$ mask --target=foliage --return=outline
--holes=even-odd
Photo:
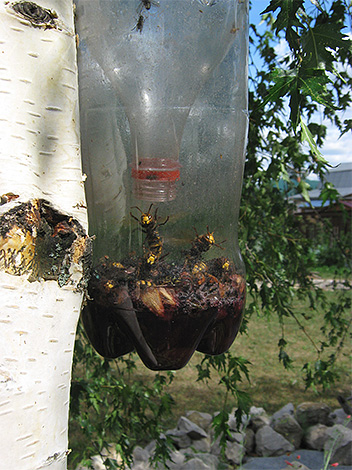
[[[249,372],[247,366],[251,363],[243,357],[235,357],[229,352],[217,356],[211,356],[205,355],[202,361],[197,365],[198,377],[197,381],[207,381],[215,371],[220,376],[219,385],[223,385],[226,391],[224,395],[224,400],[221,411],[213,418],[214,436],[215,440],[220,437],[219,443],[223,453],[225,452],[226,444],[226,439],[231,435],[228,423],[228,412],[231,411],[228,407],[228,397],[230,393],[235,398],[237,403],[237,408],[235,415],[238,427],[241,425],[243,414],[248,413],[251,401],[249,394],[243,391],[238,388],[238,383],[242,382],[243,376],[249,381]]]
[[[352,129],[352,121],[340,116],[351,104],[351,43],[345,32],[345,23],[351,8],[348,3],[341,0],[321,2],[315,0],[310,3],[299,0],[271,0],[263,12],[266,27],[263,32],[251,24],[250,45],[251,52],[249,106],[250,110],[250,123],[240,222],[240,244],[247,271],[247,285],[251,295],[246,308],[247,319],[261,310],[268,316],[277,315],[281,325],[281,334],[278,340],[278,360],[288,369],[293,363],[286,350],[288,332],[284,325],[287,319],[293,319],[304,332],[301,319],[307,314],[294,312],[292,305],[294,296],[309,299],[310,308],[323,307],[325,341],[317,345],[306,332],[307,341],[316,352],[316,361],[304,364],[303,372],[307,387],[330,387],[336,376],[336,365],[342,345],[349,335],[351,300],[348,289],[339,291],[339,302],[328,300],[323,291],[314,285],[311,274],[316,264],[316,246],[302,234],[292,205],[288,202],[287,193],[293,189],[309,201],[309,194],[305,176],[312,173],[323,179],[328,166],[319,149],[326,136],[326,127],[320,123],[320,113],[334,124],[342,134]],[[79,335],[77,341],[75,367],[80,373],[72,383],[71,419],[73,423],[78,423],[91,444],[85,448],[83,454],[85,458],[97,453],[107,444],[105,436],[112,434],[119,446],[118,450],[126,462],[130,460],[132,447],[143,436],[157,439],[156,459],[165,462],[171,447],[166,440],[159,438],[163,419],[171,409],[172,399],[165,391],[166,384],[172,380],[172,374],[156,374],[152,384],[134,382],[128,386],[125,378],[133,373],[135,365],[132,357],[111,361],[103,361]],[[218,357],[205,356],[198,368],[198,380],[206,381],[215,373],[220,375],[219,383],[225,390],[223,408],[214,420],[215,435],[225,444],[227,432],[228,395],[233,396],[238,407],[237,418],[240,423],[241,414],[248,410],[250,399],[239,387],[243,377],[248,378],[247,359],[227,353]],[[339,198],[334,189],[325,185],[321,196],[328,202]],[[340,273],[349,289],[350,263],[342,263]],[[288,52],[284,58],[278,58],[275,47],[281,40],[287,44]],[[348,240],[341,239],[335,249],[348,254]],[[287,192],[280,190],[277,183],[281,179],[287,183]],[[327,348],[331,348],[329,359],[322,360],[321,355]],[[242,333],[246,328],[246,320],[242,324]],[[111,468],[116,468],[116,463],[111,463]]]
[[[290,49],[290,54],[283,60],[280,68],[275,68],[272,75],[274,85],[265,101],[267,103],[285,96],[289,98],[290,114],[291,125],[295,131],[303,116],[311,117],[318,103],[323,106],[324,114],[332,119],[344,133],[351,126],[351,122],[346,120],[342,123],[335,111],[345,110],[351,101],[350,91],[352,79],[348,74],[347,70],[339,70],[337,65],[351,63],[351,42],[343,31],[345,27],[345,16],[349,8],[346,2],[339,0],[332,2],[330,9],[325,9],[318,1],[314,2],[316,9],[316,14],[310,16],[305,9],[303,0],[290,0],[282,1],[272,0],[263,13],[268,14],[279,10],[272,25],[277,37],[284,33],[285,38]]]
[[[352,246],[351,233],[342,234],[337,238],[332,235],[332,229],[328,221],[323,225],[329,227],[329,231],[322,230],[320,234],[319,244],[315,246],[312,255],[312,261],[314,264],[314,268],[318,268],[321,266],[332,268],[334,268],[329,270],[334,274],[334,269],[338,276],[340,272],[343,275],[352,262],[350,246]]]
[[[169,415],[173,401],[172,397],[165,391],[166,385],[171,382],[173,377],[172,372],[166,375],[156,374],[152,384],[146,384],[136,380],[130,380],[136,367],[135,362],[132,356],[123,357],[116,360],[106,360],[97,355],[86,339],[82,328],[80,326],[76,341],[74,367],[71,389],[71,422],[80,427],[87,443],[83,450],[78,452],[74,450],[71,460],[78,460],[83,464],[88,464],[91,456],[98,454],[102,455],[103,449],[107,449],[109,445],[108,437],[114,436],[118,444],[116,450],[123,460],[120,464],[110,457],[106,464],[107,468],[124,468],[124,464],[131,463],[133,447],[143,440],[156,440],[156,448],[153,462],[165,462],[172,448],[170,442],[162,435],[161,418]]]
[[[351,61],[351,41],[343,31],[349,7],[346,2],[338,1],[321,3],[314,1],[315,8],[309,15],[302,1],[287,0],[283,1],[272,0],[263,13],[267,27],[262,34],[252,25],[251,43],[264,62],[260,70],[252,66],[250,93],[250,118],[249,141],[244,183],[240,238],[247,269],[247,280],[254,300],[247,305],[248,315],[257,312],[260,305],[269,316],[274,311],[282,323],[282,334],[278,341],[279,359],[285,367],[290,367],[291,361],[285,350],[286,343],[285,318],[293,316],[299,325],[301,319],[291,311],[293,295],[309,298],[312,309],[321,302],[326,312],[324,330],[330,332],[326,343],[319,345],[312,344],[317,354],[316,364],[306,364],[304,370],[307,386],[329,386],[334,380],[333,368],[339,355],[332,354],[328,362],[321,361],[320,354],[328,344],[333,346],[336,338],[350,324],[346,321],[351,304],[348,290],[342,291],[339,308],[326,300],[324,293],[313,284],[310,274],[314,266],[314,258],[307,257],[307,253],[313,251],[313,242],[304,238],[299,228],[298,219],[294,215],[294,207],[289,204],[284,193],[273,183],[283,179],[287,184],[287,192],[295,188],[309,202],[308,186],[304,179],[307,174],[314,173],[323,179],[328,166],[318,150],[326,134],[326,128],[312,119],[319,119],[318,111],[333,122],[343,134],[350,125],[349,120],[341,121],[340,114],[351,102],[350,92],[352,80],[348,66]],[[324,184],[321,197],[326,202],[335,203],[338,199],[337,191],[328,184]],[[274,46],[284,38],[290,50],[282,60],[277,57]],[[342,259],[348,251],[348,239],[341,239],[333,245]],[[345,263],[340,274],[348,280],[350,273],[350,263]]]

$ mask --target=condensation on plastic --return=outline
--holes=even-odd
[[[238,247],[237,230],[248,122],[247,99],[248,2],[239,0],[219,0],[208,2],[197,0],[160,0],[149,3],[135,0],[77,0],[76,23],[80,46],[78,50],[82,149],[89,217],[90,234],[97,236],[94,247],[95,267],[90,286],[90,299],[82,315],[87,332],[98,352],[107,357],[116,357],[135,349],[150,369],[176,369],[184,366],[196,349],[209,354],[220,354],[230,347],[237,334],[243,314],[245,293],[244,267]],[[150,225],[144,222],[148,216],[151,221]]]

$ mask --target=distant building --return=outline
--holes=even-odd
[[[338,237],[351,232],[352,196],[352,163],[342,163],[335,168],[329,170],[323,183],[319,182],[316,188],[308,192],[311,200],[311,204],[309,204],[303,199],[301,195],[297,194],[289,198],[296,206],[296,214],[302,218],[301,228],[309,238],[318,236],[321,232],[322,228],[327,226],[323,222],[329,221],[332,227],[333,235]],[[332,183],[340,196],[337,202],[332,205],[327,202],[324,204],[320,196],[320,194],[325,182]]]

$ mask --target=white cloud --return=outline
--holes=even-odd
[[[279,60],[281,60],[285,57],[290,54],[290,50],[287,41],[283,38],[281,38],[279,42],[275,47],[274,50]]]
[[[321,153],[326,160],[333,165],[344,162],[352,162],[352,133],[347,133],[340,138],[339,137],[339,131],[335,128],[329,127],[326,141],[321,149]]]
[[[327,127],[327,136],[323,146],[320,150],[324,158],[330,163],[334,165],[344,162],[352,162],[352,132],[348,132],[341,137],[338,129],[331,122],[326,119],[322,119],[322,112],[315,121],[319,122],[319,116],[320,118],[320,122]],[[352,109],[338,115],[342,122],[345,119],[352,118]]]

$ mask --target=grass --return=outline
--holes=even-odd
[[[338,408],[337,394],[350,395],[351,391],[351,343],[347,342],[340,354],[337,367],[341,378],[327,391],[309,389],[305,390],[301,369],[305,363],[316,359],[316,351],[294,319],[289,318],[285,320],[286,339],[288,343],[287,352],[294,361],[292,369],[286,370],[278,360],[278,349],[277,344],[281,334],[281,326],[276,315],[272,315],[271,319],[261,316],[257,316],[250,319],[248,325],[248,332],[238,336],[231,348],[231,352],[235,355],[242,356],[249,360],[250,383],[245,379],[240,385],[242,389],[250,393],[255,406],[261,406],[269,413],[273,413],[281,407],[290,402],[296,405],[305,401],[323,401],[333,408]],[[225,396],[225,388],[218,385],[219,377],[213,377],[206,386],[203,382],[197,382],[197,371],[196,366],[204,356],[197,351],[187,366],[183,369],[175,372],[174,379],[168,389],[176,403],[173,414],[176,419],[188,410],[195,410],[213,413],[220,408]],[[305,327],[312,340],[318,345],[323,338],[320,330],[322,315],[320,311],[311,312],[312,317],[310,321],[306,321]],[[145,382],[151,381],[155,372],[148,371],[138,359],[137,370],[134,374],[134,379],[139,379]],[[297,312],[301,310],[308,311],[308,306],[297,302],[295,308]],[[323,357],[327,357],[331,351],[326,350]],[[335,296],[333,292],[326,295]]]
[[[340,353],[337,365],[340,376],[332,388],[324,391],[311,389],[305,390],[301,369],[306,362],[316,360],[316,351],[294,319],[288,317],[285,321],[285,338],[288,344],[287,352],[293,360],[293,366],[291,370],[284,369],[278,358],[278,342],[282,329],[277,317],[274,313],[270,319],[261,315],[255,316],[249,319],[247,333],[238,336],[231,348],[231,352],[235,355],[244,357],[250,361],[249,370],[251,382],[245,379],[239,385],[241,389],[250,393],[253,404],[258,407],[262,407],[270,414],[276,411],[288,403],[292,403],[296,406],[304,401],[322,401],[333,409],[341,407],[337,400],[337,395],[349,396],[351,392],[351,343],[347,341]],[[219,385],[219,377],[215,372],[207,384],[197,381],[197,364],[202,360],[203,355],[196,352],[187,366],[179,371],[175,371],[173,380],[167,389],[175,401],[171,416],[163,423],[166,429],[171,429],[175,426],[180,416],[184,415],[188,410],[196,410],[211,413],[217,412],[222,408],[226,395],[225,387]],[[295,301],[295,312],[303,312],[311,314],[311,319],[306,321],[304,325],[310,338],[318,345],[323,338],[320,329],[322,325],[322,311],[310,311],[307,304]],[[133,372],[131,380],[145,383],[150,385],[155,374],[144,366],[137,355],[133,355],[136,359],[137,369]],[[70,447],[77,448],[84,445],[81,438],[79,429],[73,425],[70,430]],[[232,397],[228,399],[228,404],[231,408],[235,406],[235,401]],[[333,292],[326,292],[332,300],[337,294]],[[331,351],[326,350],[322,359],[327,358]]]
[[[314,268],[313,273],[314,274],[320,278],[325,279],[342,279],[346,278],[351,281],[351,274],[350,274],[346,276],[346,269],[342,268],[338,268],[334,266],[320,266]]]

